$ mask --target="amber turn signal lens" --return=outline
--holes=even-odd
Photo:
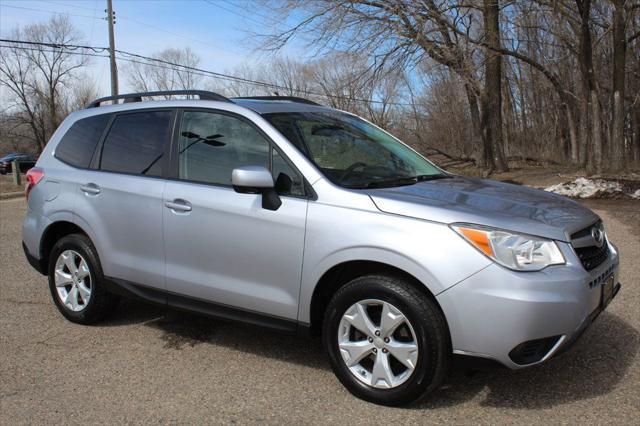
[[[488,232],[483,231],[475,229],[465,228],[460,227],[459,230],[465,237],[479,249],[487,255],[493,257],[494,253],[489,242]]]

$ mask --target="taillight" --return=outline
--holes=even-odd
[[[32,189],[41,181],[44,176],[44,170],[37,167],[33,167],[27,171],[26,176],[27,183],[25,189],[25,196],[28,200],[29,195]]]

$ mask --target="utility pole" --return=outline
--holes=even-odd
[[[117,68],[115,56],[115,45],[114,34],[115,14],[113,10],[112,4],[112,0],[107,0],[107,9],[104,11],[107,12],[107,16],[109,35],[110,64],[111,84],[111,92],[112,96],[118,95],[118,81]]]

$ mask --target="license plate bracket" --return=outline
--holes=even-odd
[[[609,303],[612,299],[614,295],[614,275],[612,274],[607,278],[601,286],[601,291],[600,306],[603,310]]]

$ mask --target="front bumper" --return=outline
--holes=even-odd
[[[450,329],[453,351],[457,354],[492,359],[512,369],[517,369],[543,362],[568,348],[596,318],[602,310],[600,305],[601,287],[607,277],[614,276],[614,298],[618,291],[619,259],[616,248],[611,245],[611,254],[607,260],[592,271],[586,272],[568,244],[561,248],[567,260],[567,265],[549,267],[539,272],[515,272],[493,264],[436,296],[445,314]],[[522,350],[525,343],[532,345],[528,353],[538,352],[529,357],[513,356]]]

